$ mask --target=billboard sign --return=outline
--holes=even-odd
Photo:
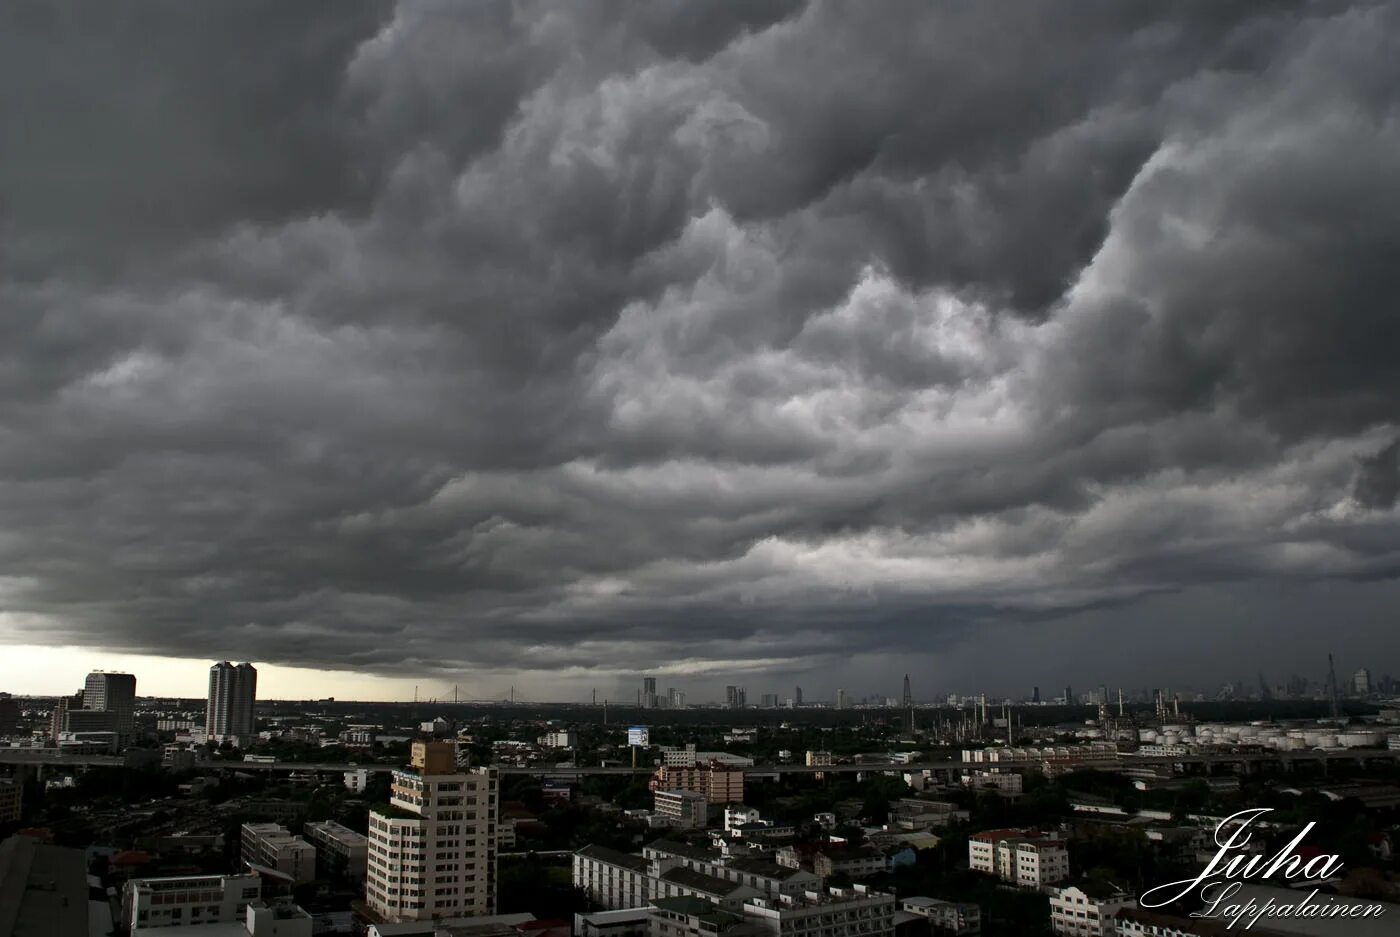
[[[649,747],[649,731],[648,727],[640,726],[632,726],[627,731],[628,746],[633,747]]]

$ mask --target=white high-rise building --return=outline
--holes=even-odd
[[[368,907],[391,923],[495,913],[496,829],[498,810],[498,779],[494,769],[480,768],[464,771],[456,766],[455,746],[449,742],[414,742],[410,767],[393,772],[389,809],[372,809],[369,819],[369,850],[366,892]]]
[[[103,672],[92,672],[86,676],[83,693],[83,709],[115,713],[115,730],[122,739],[128,739],[134,732],[134,710],[136,679],[134,675],[127,673]]]
[[[210,667],[206,728],[207,737],[215,742],[229,738],[251,738],[255,733],[255,714],[257,671],[251,663],[242,663],[235,666],[226,660]]]

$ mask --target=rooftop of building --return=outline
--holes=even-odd
[[[694,896],[680,896],[660,899],[653,903],[656,910],[695,918],[700,922],[720,927],[742,921],[740,916],[724,911],[712,901]]]
[[[1200,937],[1234,937],[1240,932],[1230,926],[1230,922],[1204,918],[1188,918],[1158,913],[1137,908],[1123,908],[1115,914],[1115,920],[1131,920],[1165,929],[1172,929],[1194,934]],[[1287,937],[1282,931],[1252,925],[1246,932],[1254,937]]]
[[[1113,883],[1098,879],[1077,879],[1059,886],[1060,890],[1071,888],[1076,888],[1087,896],[1096,900],[1105,901],[1131,897],[1121,888]]]
[[[82,937],[87,933],[89,912],[85,857],[83,851],[46,845],[28,837],[15,835],[0,843],[0,937],[34,934],[74,935]]]
[[[715,861],[720,857],[714,850],[692,845],[676,840],[663,838],[646,845],[646,849],[652,850],[686,858],[704,861]]]
[[[742,887],[738,883],[708,875],[685,867],[677,867],[664,872],[660,877],[662,881],[704,893],[723,897],[731,894]]]
[[[646,873],[649,868],[649,863],[644,857],[593,844],[590,844],[576,851],[576,855],[627,868],[640,873]]]
[[[806,908],[838,904],[855,901],[885,899],[893,903],[894,894],[875,890],[859,884],[848,888],[831,887],[819,890],[810,890],[794,895],[776,895],[751,898],[746,901],[746,907],[752,906],[759,909],[782,910]]]
[[[902,900],[902,907],[933,908],[949,906],[967,908],[976,908],[976,904],[968,902],[959,902],[923,896],[912,896]]]
[[[795,877],[813,874],[803,870],[779,865],[766,859],[741,857],[729,860],[725,867],[748,874],[756,875],[772,879],[786,881]]]

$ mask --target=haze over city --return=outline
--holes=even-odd
[[[990,4],[757,4],[129,4],[86,8],[17,4],[0,11],[0,126],[6,127],[0,182],[0,513],[0,686],[13,693],[68,694],[95,668],[137,672],[142,695],[200,695],[212,660],[258,661],[264,698],[410,699],[411,694],[570,700],[633,694],[642,673],[708,700],[739,682],[751,692],[897,694],[907,671],[920,697],[981,690],[1024,696],[1032,685],[1194,686],[1325,674],[1330,651],[1343,671],[1393,668],[1400,649],[1400,391],[1397,246],[1400,242],[1400,21],[1394,4],[1017,4],[1014,17]]]

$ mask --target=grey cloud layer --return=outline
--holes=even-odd
[[[876,4],[470,4],[238,6],[209,15],[131,4],[118,12],[16,5],[0,32],[5,263],[0,305],[0,624],[16,638],[403,673],[537,669],[568,675],[649,666],[705,674],[819,670],[857,650],[944,647],[979,625],[1109,606],[1200,584],[1292,578],[1377,579],[1400,574],[1397,443],[1400,255],[1400,27],[1394,6]]]

